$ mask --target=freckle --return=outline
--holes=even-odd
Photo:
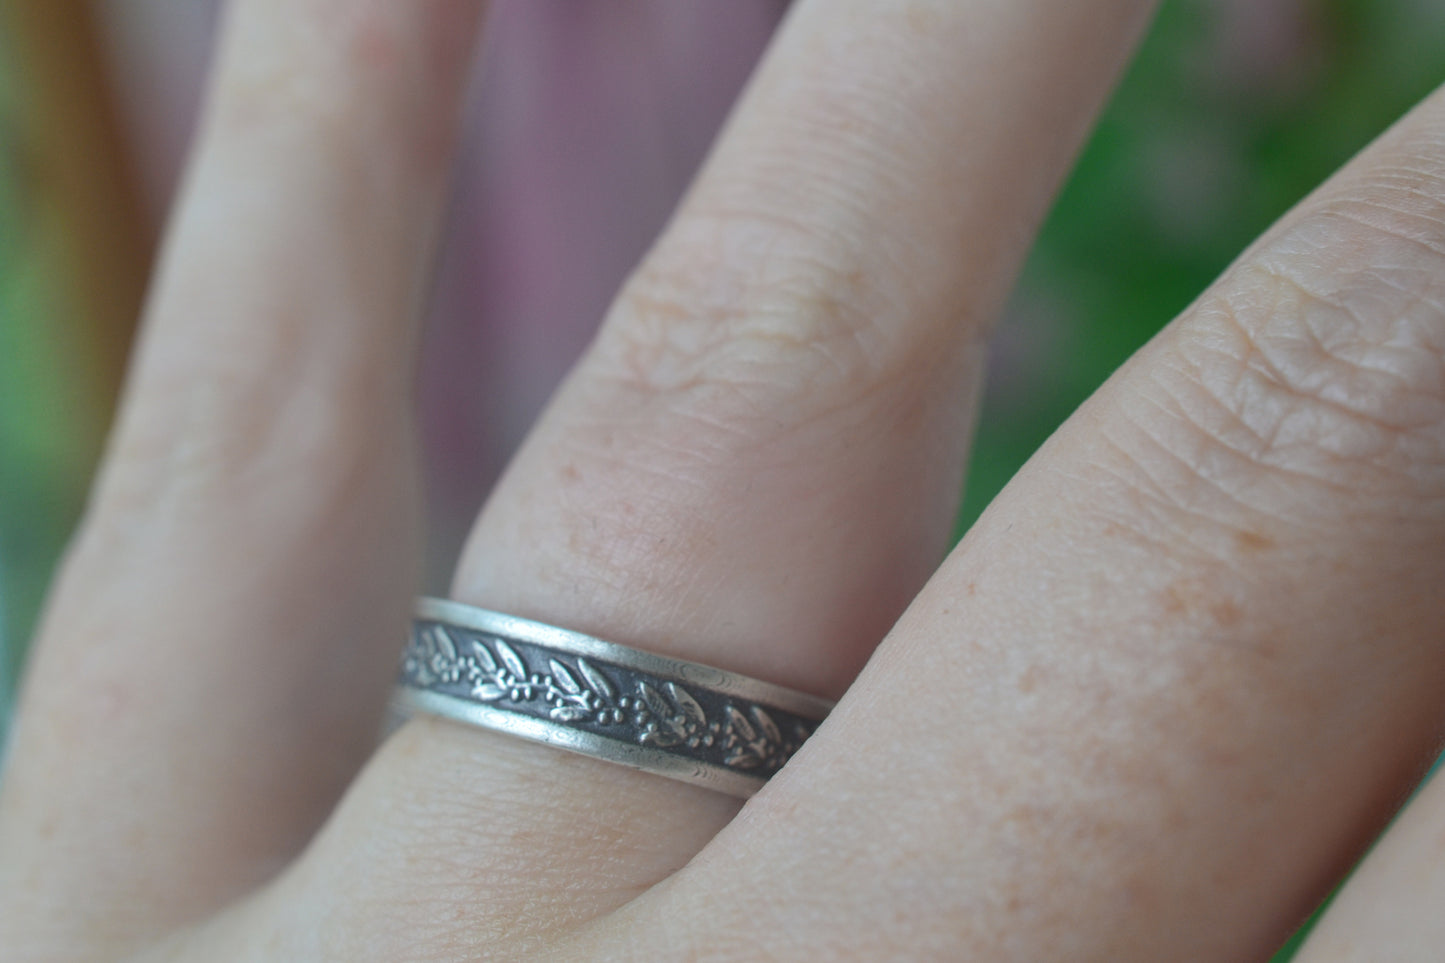
[[[567,463],[562,469],[562,474],[564,482],[569,483],[577,483],[581,478],[581,473],[573,463]]]
[[[1178,583],[1170,585],[1163,593],[1163,606],[1166,613],[1173,615],[1181,614],[1187,607],[1184,593]]]
[[[967,584],[966,589],[967,595],[971,597],[976,596],[976,583],[971,581]]]
[[[1038,666],[1030,666],[1023,674],[1018,685],[1019,692],[1027,694],[1036,690],[1042,673]]]
[[[916,5],[907,5],[904,18],[907,29],[918,35],[925,35],[938,29],[936,17],[931,16]]]
[[[1249,531],[1243,531],[1236,534],[1236,543],[1241,550],[1254,552],[1266,550],[1275,547],[1276,543],[1273,539],[1260,533]]]
[[[130,713],[133,702],[130,691],[124,686],[116,683],[103,683],[93,688],[90,708],[94,714],[95,721],[103,725],[127,717]]]
[[[1228,600],[1221,600],[1211,607],[1211,613],[1217,622],[1221,625],[1227,626],[1236,624],[1241,620],[1242,614],[1238,605]]]

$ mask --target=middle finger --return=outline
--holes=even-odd
[[[940,557],[960,485],[963,453],[982,367],[981,337],[1000,305],[1041,215],[1151,7],[1145,0],[1097,0],[1082,4],[913,1],[885,6],[860,1],[797,4],[716,153],[669,230],[624,291],[592,350],[562,392],[482,514],[455,581],[456,598],[826,695],[843,689]],[[505,933],[513,940],[610,909],[681,865],[736,811],[736,802],[706,790],[448,724],[421,721],[386,745],[297,878],[324,889],[348,884],[355,897],[352,939],[384,955],[393,932],[384,907],[413,905],[420,894],[483,908],[470,940]]]

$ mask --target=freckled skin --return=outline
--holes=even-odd
[[[464,80],[457,53],[481,12],[479,4],[237,0],[224,42],[216,102],[159,279],[119,437],[39,641],[0,801],[0,947],[23,960],[469,959],[500,954],[576,959],[939,959],[1129,961],[1263,959],[1331,889],[1436,751],[1442,723],[1445,535],[1445,300],[1435,291],[1445,253],[1445,91],[1435,96],[1273,230],[1171,327],[1130,361],[1031,461],[940,567],[989,327],[1052,195],[1150,10],[1144,2],[800,2],[703,177],[481,516],[452,587],[457,597],[843,699],[801,753],[749,802],[423,715],[374,746],[420,552],[403,351]],[[1429,960],[1441,945],[1445,790],[1434,784],[1345,892],[1317,952]]]

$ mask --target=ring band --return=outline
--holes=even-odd
[[[827,700],[708,666],[659,656],[533,621],[439,599],[420,598],[392,704],[404,713],[425,713],[488,728],[744,797],[752,795],[793,755],[833,707]]]

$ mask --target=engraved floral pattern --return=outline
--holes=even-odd
[[[518,649],[530,647],[495,636],[469,636],[440,624],[417,623],[403,657],[400,672],[404,683],[506,708],[561,724],[582,727],[641,745],[703,759],[762,777],[781,768],[813,731],[811,725],[790,716],[786,729],[760,704],[714,699],[711,715],[697,695],[675,682],[650,677],[615,666],[600,666],[581,656],[564,656],[539,647],[531,665]]]

